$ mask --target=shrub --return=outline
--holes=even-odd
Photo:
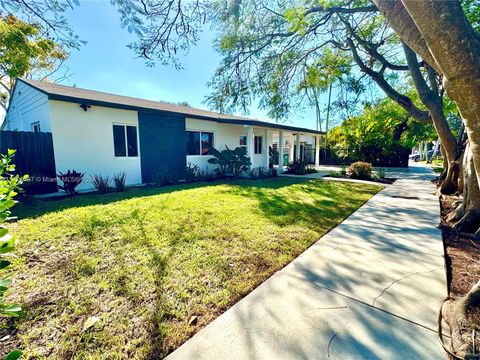
[[[304,162],[299,160],[294,160],[296,161],[291,162],[287,165],[287,169],[286,173],[291,174],[299,175],[303,175],[317,172],[314,168],[310,167],[309,166],[308,164]]]
[[[154,174],[154,181],[156,184],[161,186],[166,185],[172,184],[175,182],[175,178],[168,166],[161,164],[157,167],[157,168]]]
[[[193,165],[190,163],[188,163],[188,164],[185,171],[185,180],[188,182],[193,182],[197,180],[198,180],[199,169],[198,165]]]
[[[220,170],[212,170],[208,168],[204,168],[203,170],[199,168],[196,178],[200,181],[214,181],[220,178],[222,175]]]
[[[121,172],[121,173],[114,174],[113,179],[114,184],[116,192],[122,192],[125,190],[126,174],[125,172]]]
[[[223,176],[228,174],[232,174],[234,176],[239,176],[243,172],[247,170],[251,165],[250,158],[246,156],[246,149],[243,147],[238,147],[232,150],[225,146],[227,148],[225,150],[219,151],[213,147],[209,149],[209,154],[215,157],[208,160],[209,163],[218,165],[220,173]]]
[[[92,182],[96,190],[101,194],[105,194],[109,191],[110,187],[110,178],[107,176],[103,176],[99,174],[97,174],[92,176]]]
[[[384,179],[386,174],[386,173],[385,169],[381,168],[377,169],[376,168],[375,172],[378,178],[380,179]]]
[[[347,175],[347,169],[345,164],[342,164],[341,168],[340,175],[345,176]]]
[[[340,177],[341,175],[341,173],[334,170],[331,170],[329,173],[330,177]]]
[[[84,174],[78,172],[74,170],[68,170],[67,173],[62,173],[60,171],[58,175],[59,179],[63,182],[63,185],[58,185],[58,188],[64,191],[65,191],[68,196],[72,196],[75,195],[76,191],[76,187],[83,181]]]
[[[372,177],[372,173],[373,169],[371,164],[366,162],[359,161],[351,164],[348,169],[348,174],[351,178],[355,179],[359,179],[370,180]]]
[[[263,179],[265,178],[277,176],[277,172],[276,169],[264,167],[265,166],[261,166],[250,169],[249,173],[249,177],[255,179]]]
[[[266,178],[270,176],[270,169],[267,168],[262,166],[258,166],[251,169],[250,168],[249,175],[251,178],[260,179]]]
[[[18,191],[21,191],[20,186],[24,180],[28,179],[27,175],[21,177],[12,174],[15,170],[15,165],[11,163],[16,150],[9,149],[6,155],[1,155],[0,168],[0,317],[17,317],[21,315],[22,311],[21,307],[16,304],[10,304],[5,302],[5,294],[11,281],[9,275],[11,275],[10,268],[11,263],[10,260],[13,256],[13,252],[15,243],[15,238],[8,234],[8,229],[3,225],[6,220],[11,214],[10,208],[17,202],[13,200]],[[21,350],[14,350],[7,355],[7,359],[18,359],[21,355]]]

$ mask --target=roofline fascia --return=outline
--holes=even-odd
[[[241,119],[225,119],[200,115],[156,109],[121,104],[103,101],[87,99],[49,93],[19,78],[18,80],[47,95],[49,100],[53,100],[76,103],[80,104],[85,103],[89,105],[100,106],[120,109],[127,110],[160,113],[168,113],[181,115],[187,117],[227,124],[240,125],[246,125],[271,128],[280,129],[290,131],[300,132],[319,135],[325,135],[325,132],[311,129],[296,127],[280,124],[270,123],[257,120]]]
[[[257,120],[238,120],[220,119],[216,122],[227,124],[232,124],[261,127],[265,127],[269,128],[280,129],[295,132],[312,134],[321,135],[325,135],[325,132],[321,131],[304,128],[285,125],[281,124],[273,123],[269,123]]]

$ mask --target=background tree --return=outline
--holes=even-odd
[[[406,148],[411,148],[420,142],[436,140],[437,135],[432,124],[422,124],[411,119],[406,111],[389,98],[365,106],[362,114],[347,119],[340,125],[332,129],[329,144],[331,148],[337,149],[336,154],[344,152],[344,156],[354,160],[374,162],[378,159],[390,159],[395,158],[400,150]]]
[[[327,147],[329,127],[330,123],[331,99],[333,86],[336,81],[348,81],[351,69],[350,64],[350,59],[344,55],[338,52],[334,52],[328,47],[320,58],[313,64],[305,68],[304,77],[300,82],[297,88],[298,93],[304,91],[307,96],[309,102],[315,107],[317,120],[317,130],[322,130],[320,102],[320,97],[322,93],[328,92],[328,96],[325,121],[325,147]]]
[[[27,23],[32,24],[36,24],[41,31],[41,36],[55,41],[67,49],[78,49],[84,42],[74,32],[64,15],[65,12],[72,9],[79,4],[79,0],[0,0],[0,15],[4,15],[13,14]]]
[[[60,67],[66,59],[68,55],[64,49],[57,43],[40,35],[41,31],[38,25],[27,23],[10,14],[4,17],[0,17],[0,93],[4,101],[0,102],[6,111],[7,102],[12,94],[14,82],[17,77],[30,77],[42,80],[53,75]]]

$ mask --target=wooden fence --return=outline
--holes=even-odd
[[[57,184],[53,144],[51,133],[42,132],[0,131],[0,153],[5,154],[9,148],[17,151],[14,157],[14,162],[16,166],[16,173],[21,175],[28,174],[31,180],[24,184],[23,188],[27,193],[34,194],[41,194],[57,192]]]

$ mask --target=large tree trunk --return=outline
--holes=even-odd
[[[439,188],[441,194],[451,194],[457,191],[457,185],[454,181],[454,174],[453,163],[455,160],[457,148],[456,140],[451,130],[443,111],[443,103],[437,87],[436,79],[436,75],[432,68],[427,69],[430,86],[426,82],[420,70],[417,57],[415,53],[408,45],[404,44],[404,51],[411,76],[421,101],[428,109],[437,133],[445,150],[445,154],[447,159],[446,176]],[[428,155],[427,156],[427,162],[429,162]]]
[[[384,16],[389,24],[404,42],[418,54],[422,59],[439,72],[439,68],[437,64],[425,43],[421,33],[415,24],[412,18],[405,8],[401,1],[383,0],[372,0],[379,10]]]
[[[480,38],[468,21],[458,1],[412,0],[401,0],[415,23],[433,57],[444,76],[444,85],[449,95],[457,104],[462,117],[464,119],[472,153],[478,183],[480,183]]]
[[[460,232],[477,232],[480,224],[480,189],[477,182],[477,179],[470,145],[467,142],[463,157],[464,164],[463,169],[464,174],[463,197],[462,203],[455,211],[451,213],[447,220],[450,222],[456,222],[453,226],[454,229]]]

